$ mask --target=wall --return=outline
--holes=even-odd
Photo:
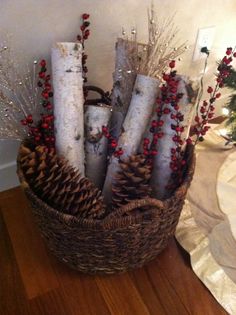
[[[137,29],[140,41],[145,41],[147,34],[147,24],[146,11],[151,1],[134,0],[19,0],[1,0],[0,27],[12,34],[13,45],[20,55],[21,60],[27,59],[29,63],[38,58],[44,58],[49,59],[51,46],[57,41],[72,41],[78,33],[79,25],[79,18],[82,13],[87,12],[91,14],[91,36],[86,46],[89,57],[88,65],[90,83],[97,85],[107,90],[112,87],[112,74],[114,62],[114,45],[116,37],[120,35],[123,26],[128,32],[134,25]],[[221,57],[226,47],[235,45],[236,18],[235,20],[236,0],[153,0],[160,16],[171,15],[176,12],[175,22],[178,27],[181,40],[187,40],[189,49],[179,64],[179,71],[195,78],[199,77],[203,65],[202,61],[192,63],[192,56],[198,28],[216,25],[216,34],[209,64],[206,80],[207,85],[211,77],[210,73],[214,72],[216,59]],[[1,140],[0,145],[0,190],[17,185],[13,164],[16,157],[17,147],[16,143],[6,141],[4,144]]]

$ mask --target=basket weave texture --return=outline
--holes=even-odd
[[[92,274],[98,273],[103,274],[110,274],[118,272],[123,272],[129,269],[140,267],[157,256],[167,245],[169,240],[174,234],[184,202],[186,194],[192,179],[195,167],[195,155],[192,150],[187,150],[190,152],[188,158],[188,164],[183,183],[174,193],[170,198],[163,201],[152,198],[133,201],[108,215],[104,220],[97,220],[79,219],[75,217],[56,210],[49,206],[35,195],[26,183],[18,157],[18,175],[23,188],[27,197],[31,203],[33,214],[49,249],[58,259],[73,268],[82,272]],[[131,211],[145,206],[145,212],[139,212]]]

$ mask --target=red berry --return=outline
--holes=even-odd
[[[83,40],[82,39],[81,35],[77,35],[77,40],[79,41]]]
[[[123,155],[123,153],[124,153],[122,149],[120,148],[118,151],[119,156]]]
[[[222,93],[218,93],[214,96],[217,98],[220,98],[221,94]]]
[[[164,122],[165,121],[161,120],[158,122],[158,124],[160,127],[163,126]]]
[[[86,20],[91,16],[89,14],[85,13],[82,15],[82,19],[85,20]]]
[[[233,57],[236,57],[236,52],[234,52],[233,55]]]
[[[209,86],[207,90],[208,93],[212,93],[213,92],[213,88]]]
[[[157,127],[158,123],[156,120],[153,120],[151,124],[151,125],[153,128]]]
[[[48,99],[49,97],[49,93],[48,92],[44,90],[41,95],[42,95],[43,98]]]
[[[48,74],[45,79],[47,81],[49,81],[51,78],[50,74],[49,76]]]
[[[28,115],[26,118],[27,123],[29,124],[33,123],[33,120],[32,115]]]
[[[171,89],[170,87],[170,92],[172,93],[176,93],[177,92],[177,88],[176,87],[172,87]]]
[[[26,119],[22,119],[21,122],[22,125],[27,125],[27,123]]]
[[[104,132],[104,133],[108,131],[108,128],[106,126],[102,126],[102,132]]]
[[[232,48],[230,46],[228,49],[227,47],[226,54],[227,55],[231,55],[232,51]]]
[[[85,26],[83,25],[80,26],[81,31],[84,31],[85,30]]]
[[[44,68],[46,65],[46,61],[44,59],[40,61],[40,66]]]
[[[156,140],[158,139],[153,139],[152,143],[155,145],[156,145],[158,141]]]
[[[110,144],[112,148],[116,148],[117,147],[117,143],[115,142],[113,142]]]
[[[39,72],[39,77],[41,78],[45,78],[45,72]]]
[[[203,106],[205,106],[205,108],[208,104],[208,102],[204,100],[203,102]]]
[[[42,128],[47,129],[49,128],[47,127],[49,127],[47,123],[43,123],[41,126]]]
[[[186,163],[185,159],[184,161],[183,159],[181,162],[182,165],[185,165]]]
[[[214,115],[214,113],[209,113],[208,116],[208,118],[212,118]]]
[[[40,136],[35,136],[34,139],[36,142],[40,141],[41,136],[40,138]]]
[[[157,150],[152,150],[151,153],[151,155],[155,156],[155,154],[156,156],[158,152],[157,151]]]
[[[187,139],[186,140],[187,145],[188,144],[192,144],[192,140],[193,139],[189,138]]]
[[[150,142],[151,141],[147,138],[144,138],[144,144],[149,144]]]
[[[168,81],[170,77],[169,76],[168,74],[163,74],[163,80]]]
[[[164,114],[169,114],[170,113],[170,109],[169,108],[165,108],[163,111]]]
[[[175,60],[172,60],[169,64],[170,69],[171,68],[174,68],[175,66]]]
[[[87,36],[87,38],[90,34],[90,30],[87,29],[85,32],[85,36]]]

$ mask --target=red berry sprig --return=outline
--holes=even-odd
[[[183,158],[183,153],[182,148],[184,141],[182,135],[184,131],[184,127],[182,123],[184,119],[184,116],[179,109],[179,103],[183,96],[183,94],[178,92],[178,87],[179,81],[176,75],[178,73],[174,70],[175,66],[175,62],[171,61],[169,65],[171,69],[170,75],[164,74],[163,78],[166,82],[166,92],[165,102],[171,105],[172,109],[168,107],[163,110],[169,109],[170,118],[174,121],[171,125],[171,129],[175,131],[172,138],[174,145],[171,149],[171,158],[170,167],[172,171],[172,181],[168,184],[167,189],[173,189],[182,182],[182,174],[183,166],[187,163]]]
[[[200,112],[195,117],[195,123],[193,127],[192,126],[193,133],[192,137],[195,137],[195,141],[189,138],[187,141],[192,141],[196,145],[199,141],[203,141],[205,135],[210,128],[208,125],[208,121],[213,118],[215,109],[215,103],[221,96],[220,89],[224,87],[224,80],[230,75],[231,65],[233,58],[236,58],[236,54],[230,46],[226,51],[225,55],[221,61],[217,69],[218,71],[216,78],[215,87],[209,86],[208,85],[207,92],[209,95],[209,99],[203,101],[200,107]]]
[[[90,23],[88,20],[90,16],[89,14],[85,13],[81,15],[82,21],[82,23],[80,27],[81,33],[80,35],[77,35],[77,40],[82,44],[83,50],[85,47],[85,42],[88,38],[90,35],[90,31],[88,27],[89,27]],[[88,69],[86,64],[87,62],[88,55],[83,52],[82,55],[82,63],[83,75],[84,83],[88,82],[87,81],[87,75]],[[84,92],[84,96],[86,99],[88,92],[85,87]]]
[[[150,131],[152,134],[152,142],[147,138],[144,139],[143,144],[143,153],[148,157],[148,161],[151,165],[154,156],[158,154],[157,147],[158,142],[163,136],[162,128],[164,124],[163,115],[167,115],[171,113],[171,110],[168,105],[170,104],[175,105],[175,110],[177,105],[174,102],[176,98],[175,94],[177,91],[177,83],[175,79],[176,73],[173,69],[175,66],[175,62],[173,59],[169,64],[170,69],[169,73],[163,73],[163,79],[166,83],[161,86],[161,97],[158,97],[156,101],[157,105],[156,111],[157,115],[156,119],[152,121]]]
[[[40,66],[40,70],[38,74],[38,81],[37,86],[42,90],[41,93],[42,100],[41,103],[46,113],[41,113],[41,118],[38,122],[34,122],[32,115],[31,113],[21,121],[22,125],[28,126],[29,134],[33,138],[35,145],[44,145],[51,149],[55,149],[54,123],[53,108],[51,100],[53,96],[52,86],[50,82],[51,78],[49,74],[47,74],[46,61],[42,59],[39,64]]]
[[[122,148],[121,147],[117,148],[118,144],[116,139],[113,138],[109,131],[109,128],[106,126],[102,126],[102,132],[104,136],[108,139],[108,145],[110,153],[114,155],[115,157],[120,158],[123,154],[124,153]]]

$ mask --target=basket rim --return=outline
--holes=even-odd
[[[196,160],[196,156],[194,152],[194,148],[192,145],[188,145],[190,156],[188,159],[188,168],[186,172],[185,177],[182,184],[176,189],[171,197],[162,201],[154,198],[150,198],[142,199],[144,201],[140,203],[140,200],[134,200],[130,202],[126,205],[116,211],[120,212],[122,208],[137,208],[144,205],[151,205],[152,207],[144,212],[144,213],[128,215],[124,217],[117,217],[113,215],[102,220],[88,219],[80,219],[75,216],[61,212],[54,208],[50,206],[36,195],[30,187],[26,180],[24,175],[21,169],[20,162],[20,155],[18,152],[17,161],[17,172],[21,185],[27,196],[42,210],[46,213],[49,213],[54,216],[63,223],[71,227],[78,227],[78,226],[86,228],[107,230],[117,228],[126,228],[130,225],[144,224],[145,222],[149,222],[161,216],[162,212],[168,207],[168,205],[173,203],[175,199],[179,199],[185,195],[187,191],[191,181],[194,172]]]

